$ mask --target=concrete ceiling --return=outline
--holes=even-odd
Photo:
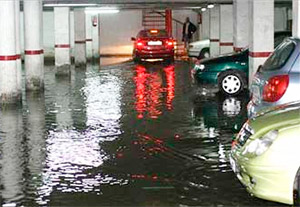
[[[207,6],[207,4],[212,4],[210,3],[219,4],[232,4],[233,0],[43,0],[44,4],[49,4],[47,3],[56,4],[66,3],[87,4],[96,4],[99,6],[106,6],[117,7],[120,9],[163,9],[167,8],[178,9],[195,9],[195,7]],[[278,4],[291,4],[293,0],[276,0],[274,1]]]
[[[191,8],[195,7],[204,6],[210,3],[231,4],[233,0],[44,0],[44,4],[49,3],[81,3],[88,4],[86,3],[96,4],[100,6],[108,6],[117,7],[121,9],[134,9],[153,8],[157,9],[162,8],[168,8],[166,7],[173,8]]]

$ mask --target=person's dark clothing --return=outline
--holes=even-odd
[[[195,33],[197,29],[197,28],[193,23],[189,22],[185,22],[183,25],[183,40],[187,38],[188,39],[190,40],[192,37],[193,33]],[[188,23],[188,27],[187,34],[186,33],[186,27]]]

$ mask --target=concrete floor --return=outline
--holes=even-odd
[[[107,60],[105,66],[89,65],[85,68],[73,68],[71,78],[56,78],[54,72],[54,66],[45,66],[45,94],[24,94],[23,107],[2,110],[0,116],[0,176],[0,195],[2,206],[212,206],[274,206],[278,204],[264,201],[250,196],[236,178],[230,167],[228,159],[233,134],[237,132],[246,119],[246,105],[248,98],[246,93],[236,98],[227,98],[220,96],[202,96],[197,93],[198,89],[193,86],[190,79],[190,66],[188,62],[178,61],[174,64],[150,63],[139,65],[129,62],[117,64],[115,59]]]

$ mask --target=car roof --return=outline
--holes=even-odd
[[[274,36],[282,36],[280,35],[288,36],[292,36],[292,31],[275,31],[274,34]]]
[[[289,39],[293,41],[297,44],[300,44],[300,38],[296,37],[287,37],[287,39]]]

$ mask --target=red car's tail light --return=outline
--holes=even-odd
[[[174,41],[171,39],[170,39],[166,41],[166,46],[170,48],[173,48],[174,46]]]
[[[280,75],[272,77],[268,80],[266,85],[264,86],[263,93],[263,100],[267,102],[275,102],[279,100],[284,94],[286,91],[289,84],[289,76],[287,75]]]
[[[136,48],[139,49],[143,48],[145,44],[143,44],[145,43],[140,40],[139,39],[136,43]]]

